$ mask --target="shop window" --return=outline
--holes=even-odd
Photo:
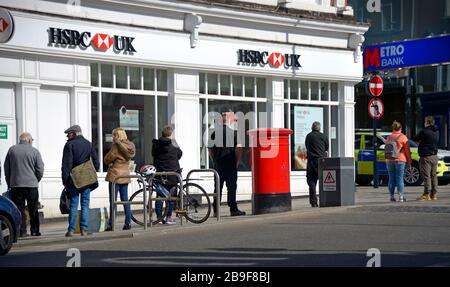
[[[268,121],[267,108],[267,103],[265,102],[257,102],[258,121],[257,124],[259,129],[260,128],[264,128],[268,127]]]
[[[127,67],[125,66],[115,66],[116,84],[116,88],[128,89],[127,88]]]
[[[216,74],[212,74],[208,73],[207,76],[207,80],[208,94],[217,95],[218,93],[218,75]]]
[[[134,89],[141,90],[141,69],[138,67],[129,67],[130,86],[130,89]]]
[[[260,98],[266,98],[266,80],[263,78],[258,78],[256,79],[257,83],[257,97]]]
[[[331,95],[331,101],[337,101],[339,100],[338,95],[338,84],[336,83],[331,83],[330,87]]]
[[[242,76],[232,76],[233,92],[233,96],[236,96],[241,97],[242,95]]]
[[[223,95],[230,95],[230,83],[231,85],[230,77],[232,76],[226,75],[220,75],[220,94]]]
[[[381,17],[382,31],[400,31],[402,28],[402,14],[401,16],[402,10],[402,0],[391,0],[390,2],[385,4],[381,6]]]
[[[145,164],[150,164],[154,162],[151,154],[152,143],[151,139],[159,136],[163,126],[168,123],[167,101],[167,97],[163,96],[158,96],[158,115],[155,119],[155,96],[108,93],[101,93],[101,105],[99,102],[99,92],[92,92],[92,141],[101,160],[112,147],[112,129],[119,127],[124,128],[130,141],[136,145],[136,155],[134,159],[137,168]],[[102,118],[98,119],[99,109],[101,109]],[[107,167],[103,165],[103,172],[107,172]],[[99,127],[99,122],[101,126],[101,133]],[[154,130],[157,125],[158,131]]]
[[[94,63],[93,63],[90,64],[91,80],[91,86],[93,86],[98,87],[99,82],[98,81],[98,64]]]
[[[328,101],[329,99],[329,93],[328,82],[321,82],[320,85],[320,90],[321,100],[324,101]]]
[[[309,100],[309,82],[307,81],[303,81],[302,79],[301,84],[301,99],[304,100]]]
[[[106,64],[101,64],[101,86],[104,87],[108,87],[112,88],[113,86],[113,70],[112,65]]]
[[[318,82],[310,82],[311,88],[311,100],[316,101],[320,100],[319,99],[319,86]]]
[[[167,71],[165,70],[157,70],[157,91],[167,91]]]
[[[252,77],[246,77],[244,78],[245,84],[245,97],[254,97],[255,95],[255,89],[254,78]]]
[[[285,79],[284,82],[284,99],[289,99],[289,80]]]
[[[299,89],[298,84],[298,80],[290,80],[290,99],[296,99],[300,98],[298,96]]]
[[[294,133],[291,137],[291,170],[306,170],[307,162],[305,141],[307,134],[311,132],[312,123],[316,121],[320,122],[321,126],[321,130],[327,137],[330,141],[330,125],[329,112],[330,106],[318,106],[294,104],[289,104],[290,108],[289,113],[285,113],[285,116],[290,116],[290,127],[286,126],[294,131]],[[331,155],[334,153],[338,154],[338,140],[337,129],[336,134],[332,134],[333,138],[331,140],[335,142],[336,147],[332,148]],[[338,121],[337,111],[331,111],[332,116],[331,127],[338,127],[337,119]],[[289,122],[286,118],[284,122]]]
[[[251,171],[250,162],[250,151],[248,135],[246,133],[248,130],[256,127],[254,114],[255,110],[253,102],[245,102],[226,100],[208,100],[208,130],[210,133],[216,124],[214,116],[223,112],[233,112],[237,119],[231,123],[230,127],[238,132],[238,142],[243,144],[243,153],[241,161],[238,167],[239,171]],[[209,161],[209,166],[213,167],[212,161]],[[203,145],[208,144],[204,142]]]
[[[144,90],[154,91],[155,87],[154,86],[154,69],[145,68],[143,69],[144,77]]]
[[[199,93],[201,94],[205,94],[206,89],[205,88],[205,73],[199,73]]]

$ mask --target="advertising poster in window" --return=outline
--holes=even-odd
[[[318,121],[323,124],[323,107],[317,107],[295,106],[294,109],[294,149],[295,169],[306,169],[307,164],[306,153],[305,141],[307,134],[311,132],[311,127],[314,121]]]
[[[139,131],[139,111],[137,110],[129,110],[125,108],[127,107],[122,106],[119,111],[119,117],[120,127],[124,129],[125,130]]]

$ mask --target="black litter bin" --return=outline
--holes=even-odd
[[[319,196],[320,202],[319,206],[322,207],[341,206],[354,205],[355,201],[354,158],[345,157],[335,158],[320,158],[318,167],[319,173]]]

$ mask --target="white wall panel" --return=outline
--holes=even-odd
[[[63,131],[70,126],[70,103],[69,92],[65,90],[41,90],[39,95],[38,112],[39,131],[37,137],[39,141],[38,147],[42,155],[45,165],[46,172],[56,171],[60,171],[63,149],[67,139]]]
[[[72,91],[72,97],[73,99],[71,107],[71,124],[78,124],[81,128],[84,135],[86,139],[91,140],[91,109],[92,111],[91,102],[91,94],[90,89],[82,88],[73,88]]]
[[[31,133],[35,137],[37,137],[38,127],[39,126],[38,121],[38,105],[39,87],[34,85],[29,86],[25,85],[23,87],[24,101],[23,112],[21,115],[22,119],[24,122],[23,130],[19,129],[19,133],[23,132],[27,132]],[[35,139],[35,144],[39,144],[39,139]]]
[[[75,82],[74,65],[70,63],[58,62],[51,62],[41,61],[39,67],[40,79],[44,80],[57,81],[71,82]]]
[[[180,93],[180,92],[189,93],[198,93],[199,88],[198,87],[198,72],[196,71],[192,71],[185,70],[181,71],[175,71],[175,92]]]
[[[15,110],[14,87],[13,85],[5,83],[0,83],[0,118],[15,118]]]
[[[38,75],[38,71],[37,69],[38,63],[37,61],[29,60],[24,60],[24,78],[31,79],[37,79]]]
[[[273,104],[272,123],[272,127],[275,128],[284,128],[284,102],[274,101]]]
[[[19,59],[10,58],[0,57],[0,76],[5,76],[20,77],[21,75],[21,63]]]
[[[90,84],[90,68],[89,64],[84,64],[86,65],[76,65],[77,77],[77,83],[82,84]]]
[[[175,95],[175,138],[183,152],[183,156],[180,161],[180,165],[184,168],[183,175],[191,169],[199,168],[200,159],[199,148],[199,126],[198,122],[199,116],[199,102],[197,98],[189,97],[183,97],[179,95]]]

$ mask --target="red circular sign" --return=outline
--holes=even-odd
[[[368,107],[368,112],[370,116],[374,119],[378,119],[382,117],[384,113],[384,103],[380,100],[382,99],[374,98],[369,102]]]
[[[376,96],[380,96],[383,91],[383,81],[381,77],[377,75],[376,75],[372,77],[371,78],[369,82],[369,90],[372,95],[378,97]]]

